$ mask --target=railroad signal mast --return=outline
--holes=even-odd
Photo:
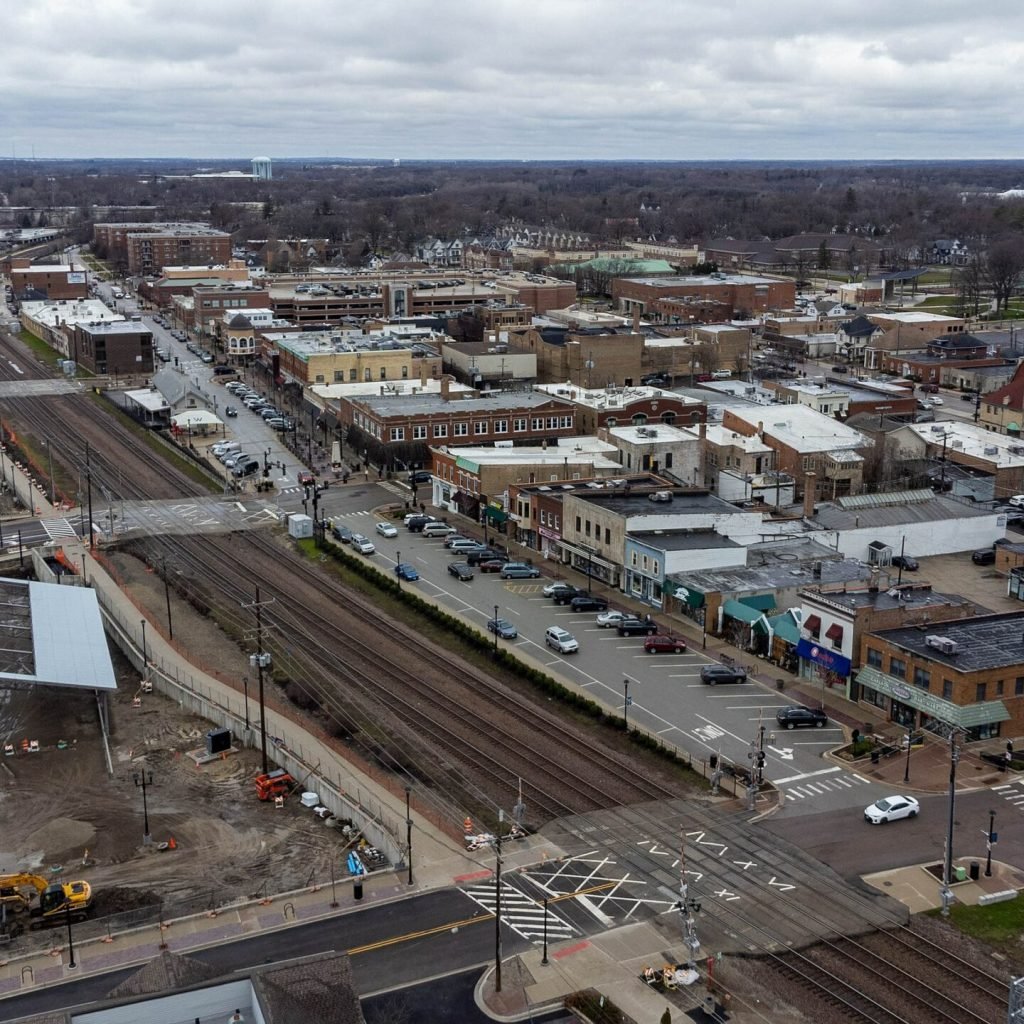
[[[700,978],[696,968],[696,959],[700,951],[700,942],[697,935],[695,914],[700,913],[701,903],[689,896],[689,885],[686,874],[685,845],[685,835],[680,827],[679,868],[679,900],[674,907],[680,912],[684,940],[688,953],[685,973],[676,972],[676,981],[686,985],[692,985]]]

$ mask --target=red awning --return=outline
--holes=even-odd
[[[811,614],[803,623],[803,627],[812,633],[816,633],[819,631],[821,623],[820,616]]]
[[[844,631],[842,626],[834,622],[826,631],[826,637],[838,643],[842,641]]]

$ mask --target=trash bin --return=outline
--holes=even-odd
[[[718,753],[711,753],[709,757],[709,767],[713,770],[717,769],[718,765]]]
[[[363,897],[363,884],[361,880],[357,879],[353,884],[353,896],[354,900],[361,900]]]
[[[969,874],[971,881],[978,881],[980,877],[980,864],[977,862],[970,862]]]
[[[876,749],[871,751],[871,765],[878,765],[880,760],[879,751]]]
[[[967,869],[961,866],[957,866],[954,870],[954,877],[957,882],[961,882],[966,881],[968,876]]]

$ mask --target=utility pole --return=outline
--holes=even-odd
[[[169,587],[169,583],[167,569],[166,557],[162,557],[162,567],[164,582],[166,607],[169,635],[169,639],[173,641],[173,628]]]
[[[689,896],[686,872],[685,847],[685,836],[682,828],[680,828],[679,869],[679,888],[680,898],[676,905],[681,915],[684,939],[688,952],[686,968],[686,978],[680,979],[685,985],[693,984],[699,977],[696,967],[696,958],[700,951],[700,942],[697,935],[695,914],[700,912],[701,906],[699,902]]]
[[[501,873],[502,867],[501,852],[502,830],[504,819],[504,811],[499,809],[499,818],[495,841],[496,860],[495,883],[495,991],[500,993],[502,989],[502,962],[501,915]]]
[[[631,705],[631,699],[629,696],[629,677],[623,679],[624,701],[623,710],[624,729],[628,737],[629,728],[628,721],[628,710]]]
[[[93,515],[91,483],[90,450],[89,442],[87,440],[85,449],[86,457],[86,468],[87,496],[89,523],[89,543],[90,551],[94,550],[94,538]]]
[[[258,690],[260,713],[260,732],[262,767],[262,774],[269,772],[267,750],[266,719],[266,712],[264,694],[264,669],[271,664],[271,656],[263,650],[263,634],[262,609],[264,604],[261,600],[259,586],[255,587],[255,602],[241,606],[245,608],[251,608],[255,610],[256,620],[256,633],[257,653],[250,656],[250,665],[256,668],[258,673]],[[272,599],[264,603],[268,605],[274,603]]]
[[[949,916],[953,895],[951,890],[953,853],[953,834],[954,824],[956,769],[959,757],[959,753],[956,743],[956,729],[950,731],[950,763],[947,830],[943,874],[943,885],[941,893],[942,905],[941,914],[945,917]]]
[[[987,852],[985,873],[986,877],[990,877],[992,873],[992,847],[997,840],[996,834],[994,831],[994,823],[996,815],[995,811],[989,810],[989,824],[986,835],[986,850]]]

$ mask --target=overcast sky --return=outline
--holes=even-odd
[[[322,156],[430,158],[664,159],[1019,158],[1024,156],[1024,5],[1018,0],[816,0],[374,0],[41,0],[19,3],[4,4],[0,53],[0,138],[20,157],[116,156],[223,158]]]

